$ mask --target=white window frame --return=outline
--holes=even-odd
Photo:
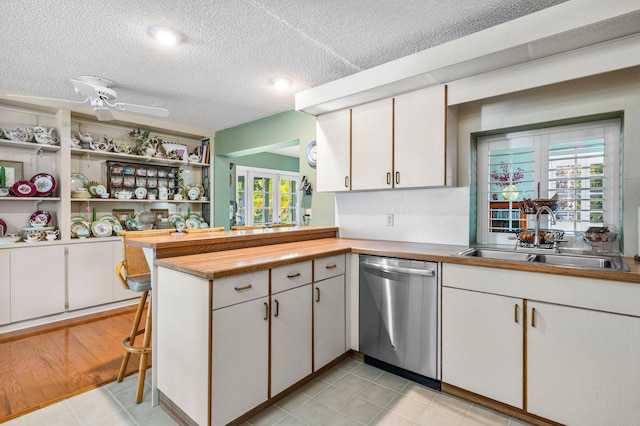
[[[280,223],[279,210],[281,194],[280,191],[280,181],[283,179],[294,179],[299,186],[300,180],[300,174],[295,172],[273,169],[260,168],[243,166],[236,166],[236,190],[234,196],[238,205],[240,202],[237,198],[238,181],[240,177],[244,177],[245,183],[245,204],[242,209],[245,213],[244,224],[248,226],[253,226],[253,199],[254,195],[253,186],[253,181],[254,177],[272,178],[274,183],[273,202],[271,209],[271,217],[276,220],[268,223],[270,225]],[[296,202],[296,212],[295,223],[297,224],[299,220],[299,215],[301,198],[298,190]]]
[[[604,129],[605,149],[604,156],[605,160],[604,169],[604,185],[603,189],[606,196],[603,209],[606,213],[605,222],[614,224],[620,229],[620,208],[621,200],[620,196],[621,168],[620,164],[621,140],[621,129],[622,125],[620,119],[613,119],[563,126],[543,128],[534,130],[479,137],[477,145],[477,206],[477,242],[492,244],[512,244],[513,233],[503,233],[489,232],[489,187],[488,182],[489,152],[498,149],[518,148],[531,146],[534,151],[534,160],[533,182],[540,182],[540,198],[547,198],[549,185],[549,143],[561,143],[563,138],[569,140],[569,136],[576,133],[586,135],[599,129]],[[552,227],[547,220],[547,216],[543,215],[541,222],[541,227]],[[529,215],[528,220],[531,227],[535,224],[535,215]],[[559,222],[553,228],[562,229],[568,222]],[[568,235],[573,236],[573,229],[566,229]],[[536,198],[538,194],[534,194],[532,198]]]

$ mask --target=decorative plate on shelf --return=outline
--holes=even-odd
[[[89,181],[87,177],[82,174],[78,173],[76,173],[71,175],[71,190],[72,192],[79,188],[81,188],[86,187]]]
[[[91,231],[88,222],[76,222],[71,224],[70,230],[71,232],[71,236],[75,238],[84,237],[89,236]]]
[[[101,197],[108,192],[105,186],[101,184],[95,187],[95,191],[96,195]]]
[[[7,225],[5,221],[0,218],[0,237],[5,236],[3,235],[7,233]]]
[[[81,216],[75,216],[71,217],[71,223],[83,222],[87,219]]]
[[[56,182],[52,175],[45,173],[40,173],[33,176],[30,180],[35,186],[37,191],[36,196],[47,196],[53,193],[56,187]]]
[[[12,188],[12,192],[17,196],[22,197],[31,197],[36,195],[37,191],[36,186],[32,183],[28,181],[19,181],[14,184]]]
[[[111,236],[113,229],[111,223],[107,221],[97,221],[93,223],[91,228],[94,236],[99,237],[104,237]]]
[[[99,194],[96,194],[96,187],[101,184],[100,183],[96,181],[89,181],[86,185],[86,187],[89,192],[92,196],[96,196]]]
[[[185,221],[185,224],[186,228],[193,229],[201,228],[200,227],[201,223],[202,222],[196,219],[190,218]]]
[[[104,215],[98,218],[99,221],[108,221],[112,223],[112,224],[119,223],[118,219],[115,216],[111,215]]]
[[[52,217],[50,213],[46,211],[36,211],[31,215],[30,220],[30,224],[35,227],[35,226],[40,227],[49,225],[50,222]]]
[[[187,192],[187,195],[191,200],[195,200],[199,198],[199,192],[198,188],[192,188]]]
[[[144,199],[146,197],[147,193],[147,189],[143,187],[139,187],[137,188],[136,188],[134,193],[135,193],[136,198],[140,199]]]
[[[177,232],[184,232],[184,231],[186,228],[186,224],[185,220],[181,219],[178,219],[174,221],[173,224]]]
[[[204,194],[204,188],[202,185],[196,184],[187,184],[185,187],[185,194],[187,194],[187,196],[191,197],[191,191],[192,189],[196,189],[198,191],[197,196],[194,191],[195,198],[199,198],[203,196]]]
[[[119,223],[111,223],[113,234],[114,235],[118,236],[123,230],[123,228],[121,224]]]
[[[139,226],[138,227],[138,223],[134,218],[130,218],[130,217],[125,220],[125,228],[128,230],[138,230]]]

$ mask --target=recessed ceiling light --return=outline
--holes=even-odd
[[[279,77],[271,80],[271,84],[278,90],[285,90],[292,86],[292,81],[287,78]]]
[[[149,28],[149,34],[155,39],[161,43],[167,45],[175,45],[179,43],[182,39],[181,35],[176,31],[170,28],[161,26],[154,26]]]

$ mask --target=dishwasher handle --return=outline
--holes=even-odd
[[[385,272],[392,272],[410,274],[426,276],[432,277],[435,276],[435,269],[419,269],[413,268],[401,267],[390,265],[384,265],[362,261],[360,264],[367,268],[378,270]]]

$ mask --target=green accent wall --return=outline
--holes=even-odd
[[[224,226],[228,230],[230,225],[229,214],[230,201],[235,198],[233,192],[235,185],[235,171],[230,167],[231,163],[237,165],[294,171],[299,171],[301,178],[305,175],[312,184],[313,190],[312,195],[301,195],[301,216],[308,209],[312,209],[312,218],[308,225],[318,226],[335,224],[335,195],[331,193],[316,193],[316,171],[306,162],[306,151],[308,143],[316,138],[315,117],[295,111],[289,111],[248,123],[216,132],[214,140],[214,226]],[[266,150],[299,145],[300,159],[264,153]],[[291,161],[299,164],[297,169],[292,168]],[[300,217],[299,223],[303,224]]]

